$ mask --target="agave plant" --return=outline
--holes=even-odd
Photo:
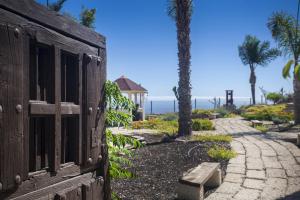
[[[283,77],[286,78],[292,77],[291,76],[292,65],[293,67],[293,71],[294,103],[294,107],[295,123],[298,124],[300,123],[300,66],[299,62],[300,52],[300,31],[297,19],[290,15],[282,12],[277,12],[270,17],[267,25],[272,34],[273,37],[279,46],[286,55],[291,58],[284,67],[282,73]]]

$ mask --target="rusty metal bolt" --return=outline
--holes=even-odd
[[[93,163],[93,159],[91,158],[88,159],[88,164],[92,164]]]
[[[0,104],[0,113],[4,112],[3,111],[3,108]]]
[[[20,31],[17,27],[16,29],[15,27],[14,32],[15,37],[17,37],[18,38],[20,34]]]
[[[20,175],[16,175],[15,179],[15,183],[19,185],[21,184],[21,179]]]
[[[3,187],[2,183],[0,181],[0,191],[2,191]]]
[[[102,159],[102,155],[99,155],[98,158],[99,163]]]
[[[16,107],[16,111],[19,113],[23,112],[22,111],[22,105],[18,104]]]
[[[91,115],[93,111],[93,108],[91,107],[89,107],[88,112],[89,115]]]

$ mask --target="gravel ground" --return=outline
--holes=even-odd
[[[172,200],[176,199],[176,187],[178,182],[178,178],[187,170],[196,166],[203,162],[220,162],[223,176],[224,176],[228,161],[218,161],[213,159],[208,156],[207,151],[212,146],[218,144],[209,142],[203,143],[190,141],[192,142],[174,142],[152,145],[148,145],[134,151],[134,156],[132,160],[133,165],[134,166],[128,169],[138,177],[131,179],[112,180],[112,185],[113,191],[117,193],[122,200]],[[218,143],[220,145],[229,148],[231,147],[228,143]],[[214,190],[210,188],[206,188],[206,196]]]

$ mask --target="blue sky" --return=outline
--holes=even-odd
[[[149,90],[149,96],[173,96],[172,87],[178,84],[177,44],[175,23],[166,15],[167,0],[68,0],[63,9],[75,16],[79,15],[82,6],[97,9],[96,31],[106,36],[107,40],[108,64],[108,78],[112,80],[124,75],[141,84]],[[266,25],[268,17],[275,11],[285,11],[295,16],[297,9],[297,0],[198,0],[194,0],[194,11],[191,24],[192,56],[191,74],[192,92],[193,96],[224,96],[224,90],[233,88],[235,96],[250,97],[249,72],[249,67],[242,64],[238,55],[238,45],[242,43],[246,34],[252,34],[263,40],[271,40],[272,46],[276,46]],[[266,67],[257,68],[257,86],[258,96],[260,96],[258,86],[262,86],[269,91],[278,91],[282,86],[287,91],[292,91],[292,81],[283,79],[281,75],[282,68],[287,61],[288,57],[279,57]],[[46,0],[38,0],[44,4]]]

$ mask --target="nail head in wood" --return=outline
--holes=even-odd
[[[16,175],[15,180],[16,184],[20,185],[21,183],[21,179],[20,175]]]
[[[89,164],[92,164],[93,160],[92,158],[89,158],[88,161]]]
[[[4,112],[3,111],[3,108],[0,104],[0,113]]]
[[[3,187],[2,183],[0,183],[0,191],[2,191]]]
[[[22,111],[22,105],[18,104],[16,107],[16,111],[19,113],[23,112]]]
[[[16,36],[18,39],[20,32],[19,28],[15,28],[14,31],[15,38]]]
[[[102,159],[102,155],[99,155],[98,158],[99,163]]]
[[[89,115],[91,115],[93,111],[93,108],[91,107],[89,107],[88,112]]]
[[[101,177],[99,180],[101,185],[105,184],[104,183],[104,179]]]

